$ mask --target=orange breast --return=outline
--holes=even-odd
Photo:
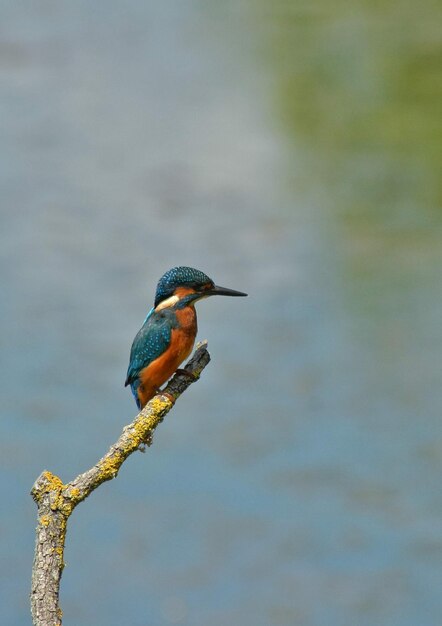
[[[139,376],[141,384],[138,390],[138,396],[142,407],[155,395],[160,387],[171,377],[182,362],[188,357],[192,350],[197,332],[197,326],[196,315],[193,305],[177,311],[179,327],[171,330],[171,341],[167,350],[159,357],[140,372]]]

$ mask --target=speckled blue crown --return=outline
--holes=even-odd
[[[198,287],[213,282],[207,275],[200,271],[190,267],[182,266],[170,269],[161,277],[157,285],[155,297],[155,308],[162,301],[172,295],[178,286]]]

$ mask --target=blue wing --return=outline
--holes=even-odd
[[[137,334],[133,342],[130,355],[130,360],[125,383],[125,387],[130,384],[134,396],[138,405],[137,390],[140,383],[138,377],[140,372],[152,362],[164,353],[170,344],[172,328],[177,327],[176,315],[171,311],[164,310],[157,313],[153,309],[149,314],[140,330]]]

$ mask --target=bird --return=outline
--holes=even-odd
[[[133,340],[125,385],[130,387],[139,410],[141,410],[160,388],[177,370],[179,366],[191,353],[197,333],[197,318],[194,304],[201,299],[217,295],[224,296],[247,296],[246,293],[215,285],[214,281],[201,271],[192,267],[180,266],[169,270],[159,279],[155,294],[154,305],[148,313],[142,326]]]

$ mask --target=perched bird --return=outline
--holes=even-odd
[[[141,328],[133,340],[125,386],[130,385],[138,408],[142,409],[146,404],[158,391],[161,386],[172,376],[179,366],[191,354],[197,331],[197,318],[194,304],[200,299],[215,295],[234,296],[246,296],[246,293],[217,286],[207,275],[196,269],[183,266],[170,269],[160,278],[156,290],[154,306],[149,312]]]

